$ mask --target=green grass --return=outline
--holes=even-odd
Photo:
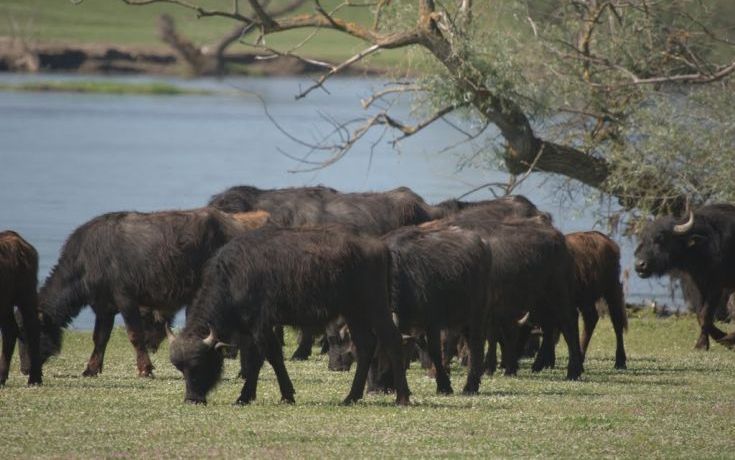
[[[97,81],[52,81],[48,82],[28,82],[17,84],[8,84],[0,83],[0,91],[25,91],[40,92],[44,91],[113,94],[171,95],[203,95],[212,94],[212,91],[184,88],[171,84],[161,82],[143,83],[133,83]]]
[[[247,407],[232,406],[242,384],[236,377],[238,362],[227,361],[224,382],[210,395],[208,407],[183,404],[184,385],[180,375],[168,361],[165,345],[154,357],[157,378],[148,380],[135,377],[133,352],[122,329],[116,329],[109,347],[104,374],[96,378],[79,377],[91,348],[90,332],[68,332],[63,352],[46,366],[44,387],[26,388],[15,361],[7,387],[0,390],[0,449],[4,459],[35,457],[225,457],[229,458],[334,457],[532,457],[731,458],[735,444],[735,354],[716,344],[709,353],[692,350],[697,328],[691,316],[661,320],[646,316],[632,319],[627,339],[629,370],[613,370],[613,335],[608,320],[604,317],[593,340],[582,382],[564,382],[565,355],[560,345],[560,368],[532,375],[525,360],[517,378],[496,377],[483,379],[480,396],[436,396],[434,383],[414,364],[409,373],[413,405],[405,409],[392,406],[392,396],[369,395],[355,407],[337,406],[346,393],[353,374],[328,372],[323,355],[304,363],[286,363],[297,391],[295,406],[281,405],[272,369],[264,368],[256,403]],[[461,389],[466,371],[455,366],[452,376],[455,389]],[[293,335],[288,336],[287,354],[293,350]]]
[[[167,13],[174,17],[179,31],[196,43],[211,44],[230,31],[235,23],[227,18],[210,17],[197,19],[195,12],[172,4],[156,4],[144,6],[129,6],[118,0],[86,0],[75,6],[68,0],[1,0],[0,5],[0,36],[16,36],[48,42],[62,42],[82,44],[154,45],[167,48],[157,37],[156,20],[160,14]],[[306,56],[336,61],[343,60],[367,46],[362,41],[334,32],[320,30],[299,52]],[[304,29],[268,36],[267,45],[286,51],[303,40],[314,31]],[[338,16],[370,25],[371,17],[366,8],[344,8]],[[369,61],[374,65],[394,64],[405,56],[402,51],[385,51]],[[214,9],[230,11],[232,2],[228,0],[192,0],[191,3]],[[253,51],[251,47],[236,45],[230,48],[231,52]],[[328,11],[341,0],[326,0],[321,2]],[[313,12],[313,4],[308,3],[303,12]],[[253,42],[256,37],[252,36],[247,40]]]

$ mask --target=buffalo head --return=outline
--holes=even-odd
[[[647,278],[653,275],[661,276],[672,270],[686,268],[693,256],[697,254],[707,236],[698,228],[694,213],[690,212],[688,218],[683,222],[677,222],[673,216],[667,216],[656,219],[643,230],[639,238],[639,244],[635,251],[635,270],[641,278]]]
[[[218,382],[221,376],[224,358],[222,352],[228,345],[218,341],[214,332],[210,329],[209,335],[205,338],[198,337],[194,334],[184,333],[170,341],[170,359],[173,365],[182,372],[186,386],[186,402],[198,404],[206,404],[206,395]]]

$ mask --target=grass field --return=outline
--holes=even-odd
[[[0,36],[21,36],[25,39],[76,44],[97,44],[140,45],[166,47],[157,36],[156,22],[159,15],[165,13],[174,17],[178,30],[197,44],[212,44],[231,30],[235,23],[229,19],[213,17],[197,19],[195,12],[175,5],[163,3],[139,7],[126,5],[120,0],[87,0],[75,6],[68,0],[1,0],[0,9]],[[345,59],[366,46],[358,40],[328,31],[319,31],[300,51],[303,55],[336,61]],[[287,50],[302,41],[314,31],[298,30],[268,37],[267,45],[282,50]],[[364,8],[344,8],[338,16],[363,23],[370,22],[369,11]],[[403,52],[386,51],[369,61],[374,65],[388,65],[402,58]],[[233,2],[226,0],[195,0],[191,3],[209,8],[230,11]],[[245,52],[253,50],[245,45],[234,45],[229,51]],[[321,2],[328,11],[341,1],[326,0]],[[311,3],[303,12],[314,12]],[[253,35],[247,41],[252,42],[256,39]],[[276,4],[285,0],[272,1]]]
[[[593,340],[582,382],[566,382],[561,368],[532,376],[525,361],[517,378],[497,377],[483,379],[480,396],[436,396],[434,383],[415,364],[409,372],[413,406],[406,408],[393,407],[391,395],[369,395],[355,407],[337,406],[346,393],[353,374],[328,372],[323,355],[304,363],[286,363],[297,391],[295,406],[281,405],[272,369],[264,367],[257,403],[247,407],[232,406],[241,386],[235,361],[227,361],[225,379],[210,397],[208,407],[183,404],[184,385],[180,375],[169,362],[165,345],[154,357],[157,378],[148,380],[135,377],[133,352],[122,329],[116,329],[109,347],[104,373],[98,378],[79,377],[91,347],[90,332],[68,332],[63,352],[45,367],[45,385],[27,389],[15,362],[8,385],[0,391],[0,450],[3,458],[52,457],[225,457],[254,458],[309,457],[454,457],[458,456],[517,457],[732,458],[735,446],[735,353],[715,344],[710,352],[696,352],[692,348],[696,333],[695,321],[691,316],[663,319],[648,316],[632,319],[627,339],[629,370],[613,370],[614,339],[608,319],[603,319]],[[453,368],[454,389],[463,387],[464,369]],[[287,353],[293,350],[293,335],[288,336]],[[562,368],[567,359],[560,353]]]

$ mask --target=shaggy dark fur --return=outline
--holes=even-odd
[[[204,208],[188,211],[172,211],[149,213],[123,212],[106,214],[93,219],[75,230],[65,243],[59,260],[41,289],[39,302],[42,319],[42,333],[50,353],[42,355],[43,362],[53,353],[59,353],[61,346],[62,330],[80,311],[84,305],[90,304],[96,316],[93,336],[95,347],[83,375],[90,376],[97,375],[102,369],[105,349],[111,333],[115,314],[119,312],[124,318],[130,340],[136,351],[139,376],[150,376],[153,368],[146,350],[146,342],[150,345],[160,334],[160,326],[151,323],[150,327],[158,330],[147,340],[139,306],[143,305],[170,317],[183,306],[190,303],[199,285],[204,264],[213,253],[233,237],[248,230],[265,224],[268,214],[263,212],[229,215],[214,209]]]
[[[271,221],[283,226],[296,227],[307,225],[340,224],[348,226],[355,232],[378,236],[403,226],[417,224],[428,221],[440,215],[441,211],[429,205],[417,194],[408,188],[402,187],[383,192],[339,193],[335,190],[323,187],[288,188],[269,190],[262,190],[249,186],[238,186],[214,196],[210,201],[210,205],[228,212],[261,209],[271,212]],[[310,356],[315,335],[323,331],[315,330],[301,330],[298,347],[292,356],[293,360],[305,360]],[[327,337],[327,341],[340,342],[338,337]]]
[[[293,402],[294,390],[284,365],[282,351],[273,333],[274,326],[283,324],[301,327],[322,327],[342,314],[347,323],[358,354],[357,367],[351,391],[343,402],[348,405],[362,398],[369,365],[377,340],[392,354],[398,404],[408,404],[409,391],[399,357],[401,337],[391,320],[388,304],[390,259],[389,251],[379,240],[358,236],[335,227],[295,229],[262,228],[234,239],[220,250],[207,266],[202,285],[190,309],[184,329],[171,345],[171,361],[185,376],[187,401],[205,402],[206,394],[219,381],[223,358],[217,349],[220,343],[239,343],[246,362],[245,381],[238,403],[247,404],[255,398],[259,373],[265,358],[274,367],[283,401]]]
[[[466,209],[480,207],[484,209],[483,213],[487,219],[504,220],[511,218],[518,218],[542,216],[550,223],[553,221],[551,215],[539,210],[532,202],[522,195],[513,195],[491,200],[483,200],[474,202],[452,199],[441,202],[435,205],[435,214],[439,214],[443,217],[450,216]]]
[[[611,239],[599,231],[573,233],[566,235],[566,243],[573,260],[574,272],[574,282],[573,293],[576,305],[582,315],[584,326],[581,342],[582,353],[585,353],[599,317],[595,303],[599,300],[605,300],[616,337],[616,352],[615,369],[626,369],[626,355],[624,347],[623,333],[627,328],[627,315],[625,309],[623,290],[620,280],[620,251],[618,245]]]
[[[2,231],[0,235],[0,332],[2,336],[2,353],[0,357],[0,386],[4,385],[8,377],[9,368],[19,330],[14,313],[14,307],[17,307],[24,323],[30,363],[28,385],[42,384],[42,366],[39,350],[39,325],[37,313],[37,286],[38,254],[34,247],[22,238],[18,233],[11,231]]]
[[[273,189],[264,190],[251,186],[234,186],[212,197],[207,205],[229,213],[247,212],[257,210],[265,210],[271,214],[270,221],[283,226],[301,226],[307,224],[319,223],[324,212],[324,203],[338,196],[339,192],[334,189],[322,186]]]
[[[474,394],[478,392],[482,371],[482,358],[487,329],[488,279],[492,261],[490,250],[477,232],[456,227],[430,229],[414,227],[406,227],[390,233],[383,238],[391,251],[392,263],[392,279],[391,306],[397,317],[400,330],[405,333],[415,335],[425,331],[429,355],[436,371],[437,393],[449,394],[453,392],[448,374],[442,361],[441,340],[441,330],[449,328],[467,331],[470,353],[470,367],[463,393]],[[376,368],[382,368],[378,362]]]
[[[554,365],[554,329],[559,327],[567,343],[570,357],[567,372],[567,379],[578,379],[582,372],[582,355],[580,350],[576,309],[572,301],[572,262],[563,234],[551,226],[544,216],[501,222],[492,217],[487,207],[470,207],[458,213],[425,226],[455,225],[480,232],[490,246],[493,261],[490,276],[491,292],[489,301],[490,335],[495,341],[501,333],[503,343],[514,344],[519,342],[517,321],[528,311],[539,321],[544,333],[541,349],[532,367],[533,372]],[[506,374],[516,374],[518,364],[517,347],[505,347]],[[495,349],[495,345],[491,339],[491,351]],[[494,359],[496,353],[491,353],[489,358]],[[489,363],[491,368],[495,368],[494,363]]]
[[[670,216],[660,217],[645,228],[639,238],[639,244],[635,252],[635,268],[640,277],[661,276],[670,273],[684,273],[690,277],[701,296],[701,308],[697,308],[701,331],[695,347],[701,349],[709,349],[709,336],[729,346],[735,345],[735,334],[727,335],[714,325],[713,318],[718,305],[727,289],[735,289],[735,206],[728,204],[715,204],[701,207],[692,214],[693,225],[684,231],[675,232],[675,225],[685,223]]]

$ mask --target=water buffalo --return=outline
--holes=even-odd
[[[446,217],[450,216],[466,209],[475,208],[482,208],[485,218],[492,218],[496,220],[500,220],[529,217],[528,218],[540,216],[551,223],[552,219],[551,215],[538,209],[529,199],[522,195],[511,195],[491,200],[469,201],[463,201],[454,199],[446,200],[435,205],[435,209],[434,213]]]
[[[245,405],[255,399],[259,372],[266,358],[276,373],[283,402],[294,402],[294,390],[284,364],[281,346],[273,333],[274,326],[285,324],[300,327],[324,326],[341,315],[346,321],[357,352],[357,368],[351,389],[343,404],[351,404],[362,398],[369,365],[378,339],[391,355],[395,380],[397,404],[409,404],[409,391],[399,357],[401,341],[400,333],[392,322],[388,304],[390,276],[390,254],[386,246],[377,239],[356,235],[335,226],[297,229],[265,228],[253,231],[232,240],[213,257],[206,268],[202,285],[187,315],[186,325],[170,346],[171,362],[183,373],[186,383],[186,401],[205,404],[207,394],[220,378],[223,360],[220,350],[225,343],[240,343],[240,353],[246,356],[245,383],[236,403]]]
[[[2,231],[0,235],[0,331],[2,335],[2,353],[0,357],[0,386],[4,385],[8,377],[10,364],[19,330],[14,313],[14,307],[17,307],[22,318],[24,326],[30,361],[28,385],[42,384],[42,365],[39,350],[39,323],[37,313],[37,286],[38,254],[34,247],[22,238],[18,233],[11,231]]]
[[[238,186],[229,189],[211,198],[209,205],[227,212],[237,212],[258,209],[262,209],[271,213],[271,220],[280,225],[288,227],[297,227],[305,225],[340,224],[358,233],[378,236],[400,227],[429,221],[437,215],[438,210],[429,205],[417,194],[405,186],[383,192],[338,193],[336,190],[324,187],[311,187],[262,190],[249,186]],[[293,360],[305,360],[310,356],[315,335],[324,331],[302,330],[299,335],[298,346],[292,356]],[[326,341],[339,341],[339,337],[331,337]]]
[[[605,300],[616,337],[616,350],[615,369],[626,369],[626,356],[624,346],[623,333],[627,326],[627,317],[625,309],[623,290],[620,280],[620,251],[618,245],[604,234],[594,231],[573,233],[566,235],[566,243],[573,260],[574,274],[573,296],[577,307],[582,315],[584,327],[581,342],[582,353],[586,353],[591,338],[599,317],[595,303],[600,299]]]
[[[39,299],[44,347],[42,361],[61,350],[62,331],[79,312],[84,305],[91,305],[96,316],[93,336],[94,348],[83,375],[94,376],[102,371],[105,349],[113,327],[115,314],[121,313],[128,331],[128,336],[136,352],[137,368],[140,376],[150,376],[153,368],[146,349],[146,329],[141,318],[140,306],[144,305],[169,317],[191,301],[199,285],[204,263],[231,238],[247,230],[265,225],[269,214],[263,211],[230,215],[214,209],[202,208],[188,211],[169,211],[148,213],[122,212],[106,214],[95,218],[76,229],[65,243],[58,262],[40,290]]]
[[[236,213],[263,210],[270,213],[270,221],[282,226],[299,226],[310,224],[320,223],[324,212],[324,203],[339,195],[337,190],[322,186],[285,188],[277,189],[261,189],[251,186],[244,185],[232,187],[210,198],[207,205],[228,213]]]
[[[735,344],[735,334],[727,335],[715,326],[713,319],[716,308],[723,296],[725,290],[735,288],[735,206],[728,204],[714,204],[701,207],[695,211],[690,211],[687,219],[683,222],[679,222],[672,216],[659,217],[645,228],[640,234],[638,246],[635,251],[635,270],[642,279],[672,273],[684,273],[690,277],[701,294],[701,305],[698,316],[701,331],[694,348],[709,349],[709,336],[728,345]]]
[[[463,393],[474,394],[478,392],[482,371],[484,343],[487,334],[488,288],[493,289],[488,281],[492,260],[490,250],[477,232],[456,227],[406,227],[390,233],[383,237],[391,252],[392,264],[391,307],[395,314],[401,331],[415,335],[422,332],[426,334],[428,353],[436,371],[437,394],[451,394],[453,390],[442,359],[441,342],[441,330],[449,328],[467,332],[470,357],[470,367]]]
[[[554,365],[554,329],[560,328],[569,349],[568,379],[578,379],[583,371],[583,359],[579,343],[577,312],[573,305],[572,290],[572,260],[563,235],[550,224],[546,216],[540,215],[530,218],[499,221],[486,206],[478,206],[465,209],[444,219],[423,225],[453,225],[478,231],[489,244],[493,259],[489,282],[492,286],[489,305],[491,352],[500,333],[504,343],[517,344],[520,330],[517,321],[528,313],[539,321],[543,331],[542,346],[532,367],[533,372]],[[517,347],[507,347],[505,374],[512,375],[516,373],[518,365]]]

